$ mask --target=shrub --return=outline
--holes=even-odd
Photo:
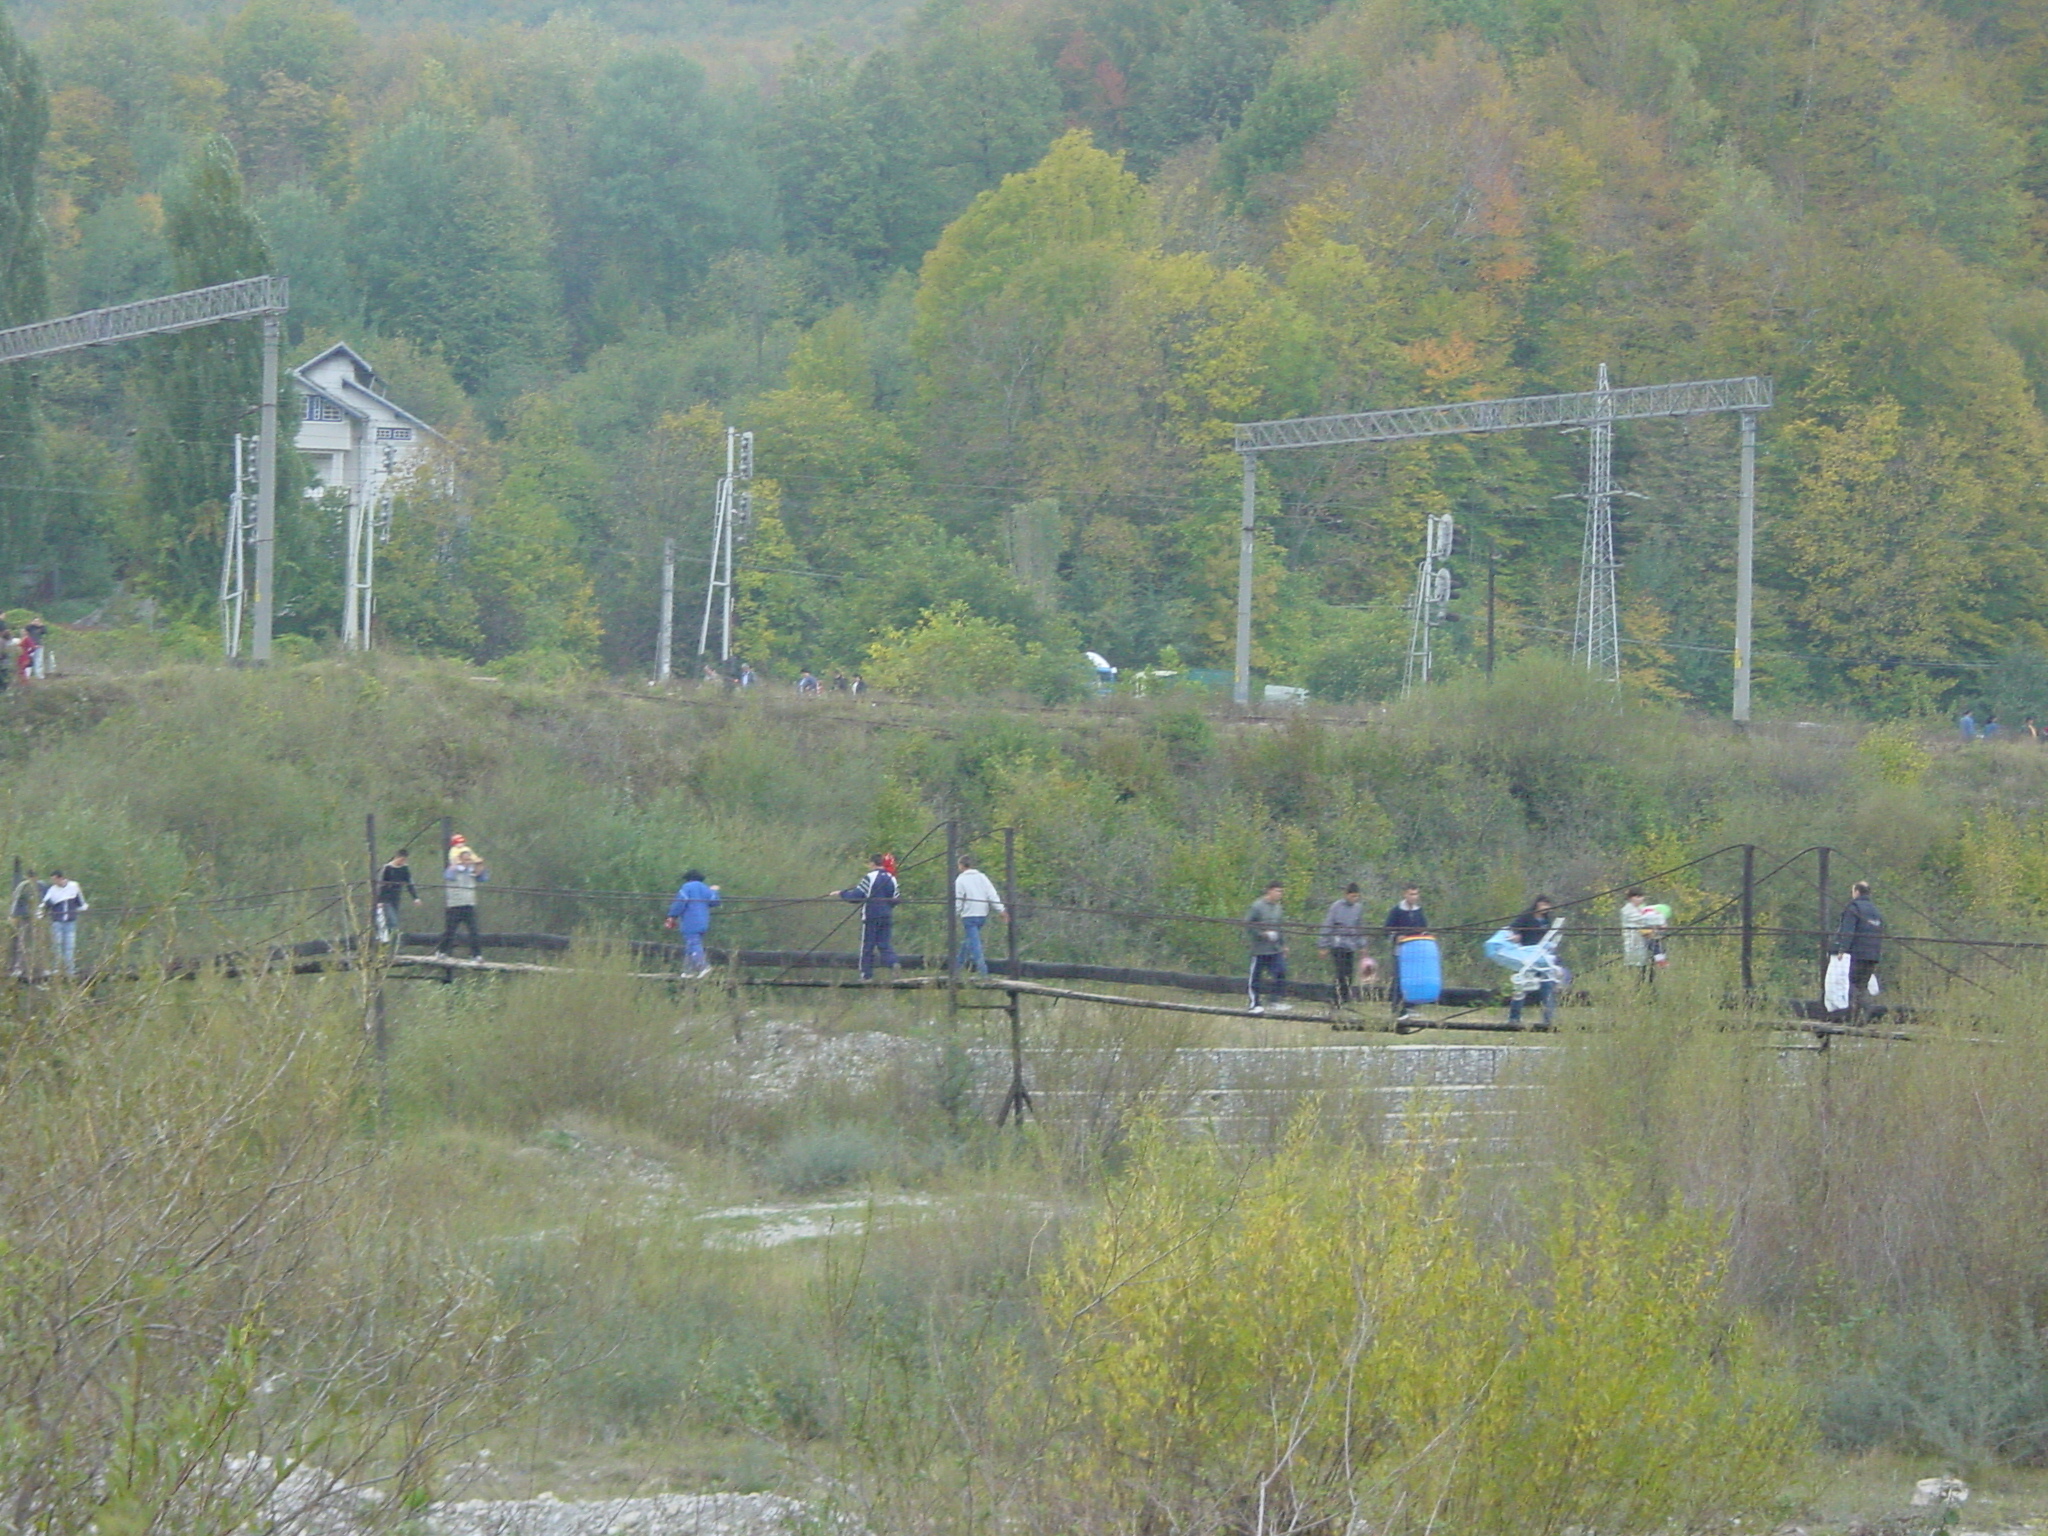
[[[1386,1533],[1452,1529],[1476,1533],[1690,1528],[1763,1509],[1800,1442],[1801,1404],[1720,1290],[1724,1234],[1714,1221],[1682,1212],[1655,1219],[1631,1214],[1613,1189],[1591,1184],[1565,1190],[1535,1252],[1485,1246],[1457,1204],[1458,1189],[1416,1160],[1389,1162],[1312,1143],[1304,1121],[1277,1158],[1250,1171],[1233,1167],[1219,1150],[1145,1139],[1100,1219],[1070,1240],[1042,1286],[1052,1417],[1075,1431],[1060,1439],[1069,1516],[1093,1529],[1346,1528],[1363,1519]]]
[[[1930,1309],[1881,1324],[1867,1362],[1829,1382],[1822,1398],[1822,1428],[1829,1442],[1844,1450],[1865,1450],[1882,1445],[1938,1454],[1960,1465],[1997,1457],[2034,1466],[2048,1462],[2048,1338],[2024,1317],[2004,1327],[1973,1326],[1947,1310]]]
[[[796,1195],[824,1193],[867,1181],[891,1162],[893,1147],[873,1130],[857,1124],[799,1128],[785,1137],[768,1160],[767,1175],[785,1193]]]
[[[965,603],[956,601],[942,608],[927,609],[909,630],[890,630],[868,647],[867,679],[882,690],[916,696],[965,698],[1015,690],[1023,686],[1057,685],[1058,667],[1047,668],[1041,646],[1022,647],[1012,626],[977,615]]]

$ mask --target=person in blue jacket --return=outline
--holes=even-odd
[[[698,979],[712,974],[703,944],[711,922],[711,908],[720,903],[720,887],[706,884],[701,870],[692,869],[685,872],[683,882],[669,908],[665,925],[668,929],[680,931],[684,947],[682,975]]]
[[[860,975],[863,980],[871,980],[876,962],[895,970],[898,963],[893,950],[893,909],[899,898],[899,885],[887,866],[891,861],[883,853],[870,856],[870,869],[854,886],[831,893],[843,900],[862,904],[863,929],[860,956]]]

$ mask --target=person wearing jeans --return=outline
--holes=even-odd
[[[77,882],[69,880],[60,868],[52,871],[50,884],[42,896],[42,908],[49,920],[59,967],[66,977],[76,977],[75,955],[77,922],[80,913],[90,909]]]
[[[982,976],[989,973],[983,946],[982,931],[990,916],[1004,914],[1006,909],[996,888],[988,876],[976,867],[972,857],[962,857],[959,861],[954,890],[956,909],[962,925],[962,937],[955,964],[962,969],[971,968]]]
[[[1516,943],[1529,948],[1539,944],[1550,934],[1553,923],[1553,905],[1548,895],[1537,895],[1529,908],[1511,920],[1508,926],[1514,933]],[[1551,980],[1543,980],[1535,993],[1539,1004],[1545,1029],[1553,1028],[1557,997],[1557,984]],[[1509,1003],[1508,1022],[1515,1025],[1521,1022],[1526,994],[1516,992]]]
[[[459,931],[467,927],[472,959],[482,959],[482,951],[476,913],[476,887],[489,878],[488,870],[478,854],[459,837],[452,840],[448,863],[444,871],[444,930],[437,948],[437,957],[448,957]]]

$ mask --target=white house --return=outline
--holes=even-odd
[[[296,434],[296,447],[307,458],[320,487],[346,487],[353,509],[375,509],[381,504],[386,483],[410,469],[441,434],[382,395],[370,363],[346,344],[336,344],[292,372],[303,398],[303,415]]]

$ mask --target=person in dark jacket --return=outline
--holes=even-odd
[[[1400,983],[1399,941],[1406,934],[1427,932],[1427,919],[1421,904],[1419,886],[1411,884],[1404,887],[1401,899],[1388,913],[1383,926],[1389,942],[1388,989],[1393,1015],[1397,1021],[1405,1016],[1406,1007]]]
[[[1850,956],[1850,1013],[1852,1020],[1866,1011],[1870,997],[1869,984],[1879,969],[1882,953],[1883,918],[1871,898],[1871,885],[1866,880],[1853,883],[1851,899],[1843,911],[1835,938],[1834,952]]]
[[[1362,897],[1360,886],[1353,882],[1329,907],[1318,935],[1318,946],[1330,956],[1334,981],[1333,999],[1338,1006],[1348,1006],[1353,1000],[1353,986],[1358,973],[1358,959],[1365,946]]]
[[[841,899],[862,904],[862,941],[860,955],[860,975],[863,980],[871,980],[876,962],[895,970],[898,963],[892,947],[893,909],[899,898],[898,882],[887,866],[894,861],[886,854],[871,855],[869,870],[854,886],[831,893]]]
[[[409,895],[416,906],[421,902],[409,865],[409,850],[400,848],[378,873],[376,919],[379,940],[396,945],[401,940],[400,907],[403,896]]]
[[[1553,905],[1549,896],[1540,894],[1533,899],[1531,906],[1508,923],[1518,945],[1537,946],[1549,933],[1553,923]],[[1557,987],[1554,981],[1544,980],[1536,991],[1546,1030],[1554,1025]],[[1520,1022],[1526,994],[1517,993],[1510,1001],[1508,1019],[1511,1024]]]

